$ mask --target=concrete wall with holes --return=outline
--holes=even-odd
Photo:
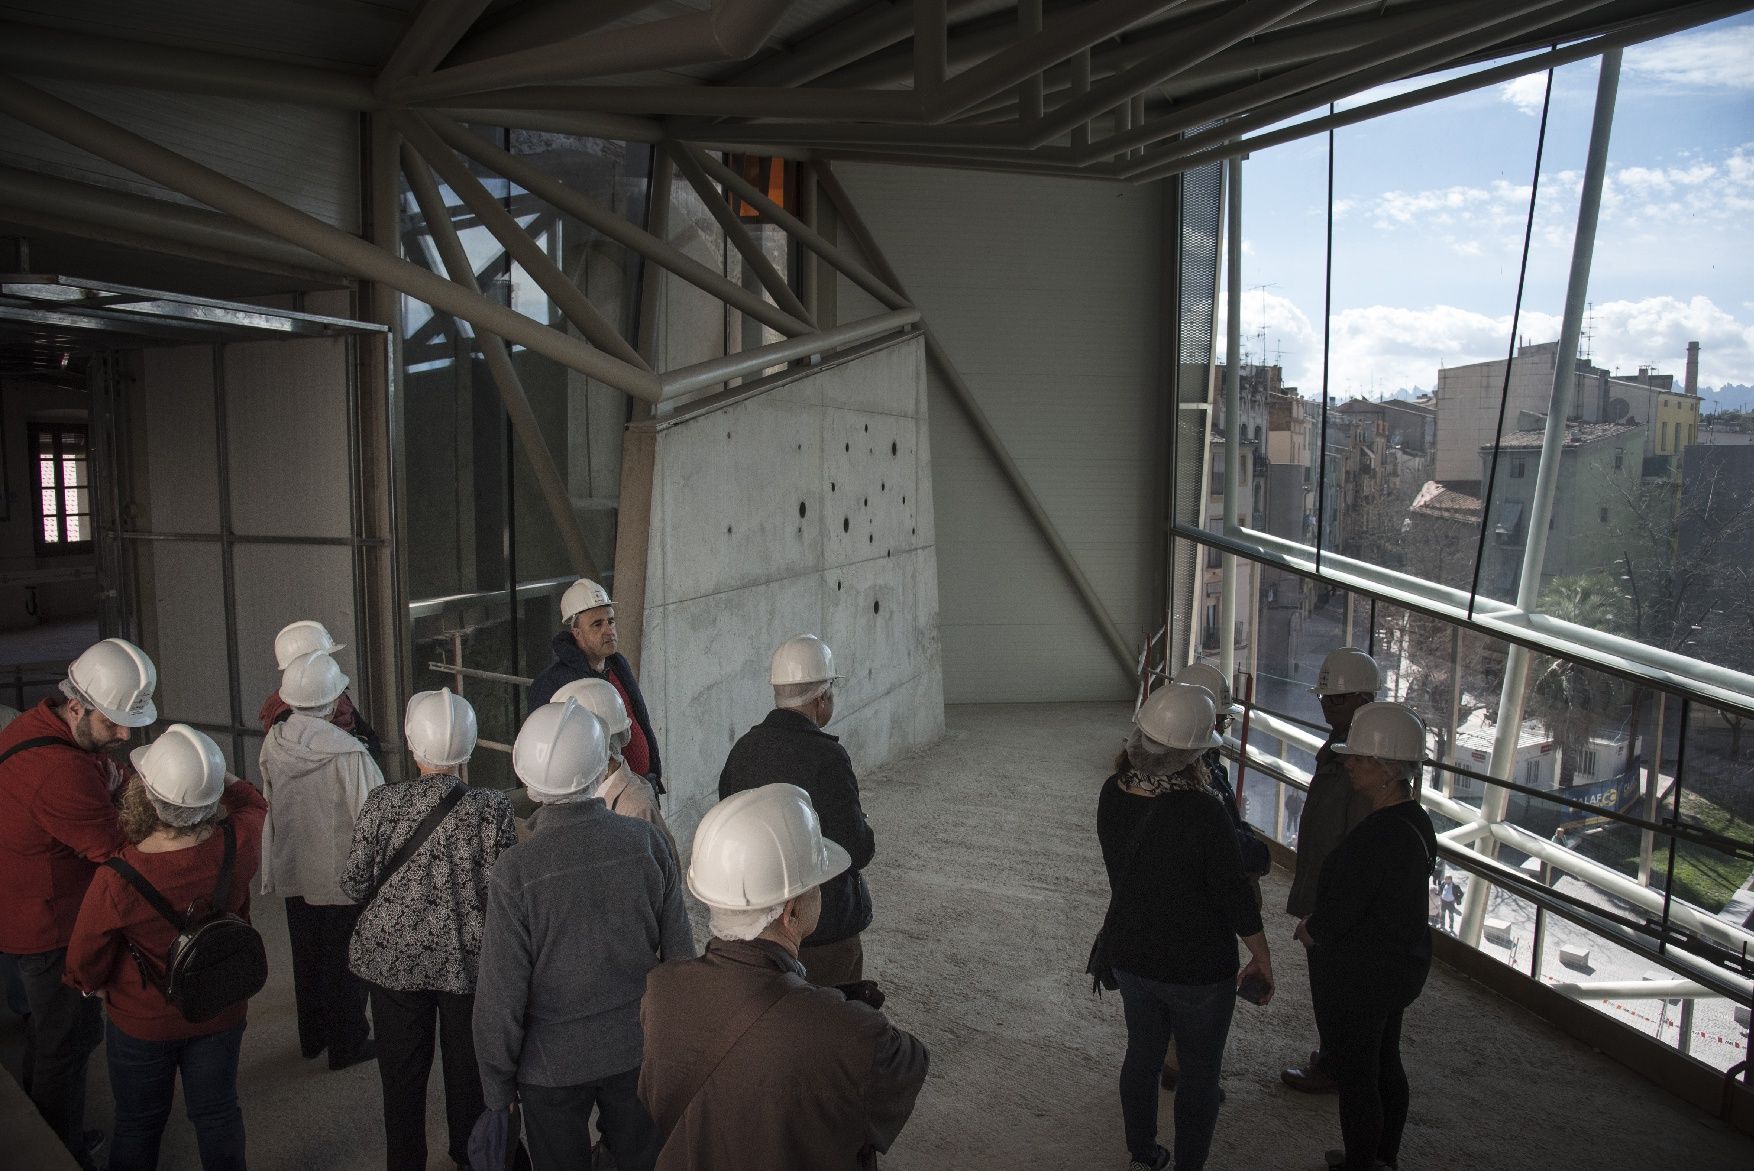
[[[867,770],[930,743],[944,731],[936,560],[925,398],[923,343],[916,335],[775,380],[763,392],[695,405],[686,415],[633,426],[656,432],[641,679],[656,724],[668,787],[666,814],[684,844],[715,797],[719,771],[734,740],[772,709],[767,673],[772,650],[790,635],[815,632],[831,644],[843,679],[830,732],[841,737],[858,769]]]

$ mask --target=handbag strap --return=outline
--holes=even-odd
[[[717,1037],[712,1048],[706,1053],[691,1075],[677,1115],[678,1120],[685,1116],[707,1081],[733,1050],[766,1015],[793,989],[783,980],[775,980],[776,987],[769,990],[767,994],[752,1001],[744,1013]]]
[[[176,911],[156,888],[127,861],[117,855],[105,860],[104,865],[122,876],[137,892],[148,905],[175,928],[179,934],[185,931],[188,925],[184,917]]]
[[[468,788],[460,779],[456,779],[450,788],[420,822],[411,835],[394,853],[378,877],[370,894],[364,902],[364,906],[369,906],[394,874],[409,861],[461,800]]]

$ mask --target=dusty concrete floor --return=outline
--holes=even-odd
[[[1106,896],[1093,828],[1095,796],[1127,718],[1121,705],[953,707],[943,744],[864,780],[880,849],[870,873],[878,919],[866,942],[868,973],[885,984],[894,1016],[932,1047],[933,1071],[911,1123],[883,1164],[887,1171],[993,1171],[1022,1167],[1061,1171],[1126,1166],[1115,1083],[1125,1039],[1118,997],[1093,998],[1079,973]],[[1441,968],[1408,1016],[1405,1042],[1415,1093],[1402,1166],[1412,1169],[1739,1169],[1754,1166],[1754,1141],[1738,1136],[1627,1070]],[[382,1166],[381,1102],[375,1065],[334,1073],[296,1056],[283,908],[271,898],[255,910],[270,946],[271,980],[252,1006],[240,1077],[252,1165],[257,1171],[372,1170]],[[1227,1051],[1224,1105],[1210,1167],[1316,1170],[1323,1148],[1339,1143],[1333,1100],[1301,1096],[1279,1085],[1277,1070],[1313,1044],[1304,968],[1285,916],[1269,915],[1280,995],[1264,1010],[1240,1004]],[[161,1167],[196,1168],[193,1136],[178,1107],[166,1134]],[[107,1126],[109,1102],[101,1050],[93,1066],[88,1126]],[[447,1169],[437,1078],[429,1089],[431,1167]],[[0,1009],[0,1060],[16,1073],[18,1023]],[[1267,907],[1282,906],[1287,876],[1278,872],[1267,881]]]

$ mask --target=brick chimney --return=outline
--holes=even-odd
[[[1700,343],[1696,341],[1689,341],[1687,345],[1687,356],[1684,389],[1687,395],[1698,397],[1698,374]]]

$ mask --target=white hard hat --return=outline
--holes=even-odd
[[[587,610],[613,605],[611,598],[603,586],[592,580],[581,578],[563,593],[561,601],[561,612],[563,623],[570,624],[576,615]]]
[[[1355,714],[1345,741],[1333,746],[1336,753],[1418,763],[1424,759],[1426,750],[1426,729],[1420,717],[1408,706],[1393,702],[1372,702],[1362,706]]]
[[[1242,714],[1244,708],[1232,702],[1229,685],[1220,670],[1207,664],[1196,662],[1184,667],[1173,676],[1173,683],[1202,687],[1212,696],[1216,708],[1222,709],[1222,714],[1233,716]]]
[[[221,750],[211,738],[186,724],[175,723],[150,744],[131,750],[130,760],[149,792],[160,801],[182,808],[197,809],[218,802],[224,791],[226,764]]]
[[[1380,675],[1377,663],[1369,654],[1356,648],[1343,647],[1330,652],[1324,659],[1316,684],[1311,690],[1318,696],[1363,693],[1374,695],[1380,686]]]
[[[770,683],[774,685],[799,684],[833,681],[841,677],[835,673],[832,649],[814,634],[805,634],[787,640],[773,653],[770,669]]]
[[[596,783],[608,771],[609,759],[607,735],[603,722],[573,699],[563,703],[550,703],[532,712],[518,732],[513,749],[513,770],[534,796],[557,798],[574,794]]]
[[[148,726],[157,720],[157,711],[152,698],[157,679],[156,669],[151,659],[137,646],[121,638],[109,638],[95,644],[82,653],[68,668],[68,680],[82,697],[113,723],[130,728]]]
[[[283,670],[279,692],[282,700],[294,708],[317,708],[336,700],[345,690],[350,682],[330,654],[318,651],[306,654],[297,658]]]
[[[324,625],[316,620],[300,620],[287,625],[276,635],[274,645],[278,670],[284,671],[298,658],[311,653],[320,652],[331,655],[344,648],[344,644],[336,643]]]
[[[689,890],[706,906],[725,910],[766,909],[791,900],[849,869],[852,860],[846,850],[822,836],[819,820],[807,793],[795,785],[775,783],[736,794],[709,809],[696,829],[688,875]]]
[[[632,723],[619,693],[613,684],[605,679],[590,677],[571,682],[559,688],[554,694],[549,703],[563,703],[569,700],[575,700],[604,723],[607,733],[612,737],[628,731]]]
[[[1152,693],[1140,708],[1135,718],[1135,725],[1145,736],[1165,747],[1180,749],[1211,748],[1224,743],[1215,730],[1216,708],[1211,695],[1204,687],[1172,682]]]
[[[469,701],[445,688],[420,692],[411,698],[406,708],[404,730],[409,749],[420,761],[433,766],[460,765],[470,759],[478,740],[478,723],[475,711]]]

